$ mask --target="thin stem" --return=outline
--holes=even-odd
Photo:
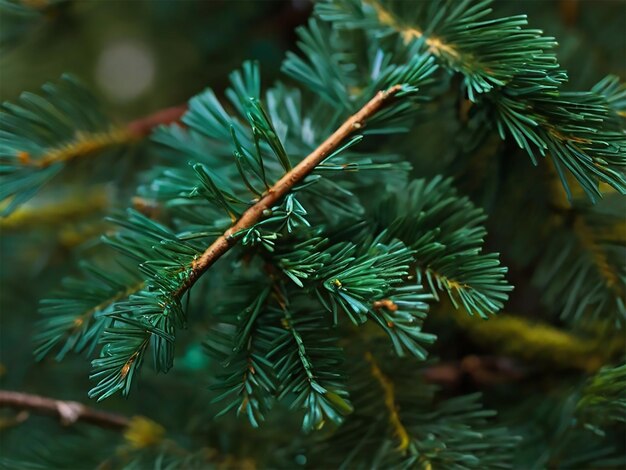
[[[153,129],[159,125],[173,123],[179,121],[187,110],[187,105],[179,105],[181,106],[172,107],[161,110],[142,118],[133,121],[128,124],[127,128],[131,134],[137,138],[142,138],[148,136]]]
[[[26,410],[31,410],[40,413],[58,416],[64,425],[69,425],[79,421],[87,422],[101,427],[119,430],[123,430],[129,426],[130,420],[126,417],[122,415],[100,411],[86,406],[81,403],[73,401],[63,401],[37,395],[4,390],[0,390],[0,407],[8,407]]]
[[[251,227],[256,223],[284,196],[298,183],[308,175],[330,154],[340,145],[343,140],[357,130],[363,128],[368,120],[387,104],[402,89],[402,85],[395,85],[390,88],[380,92],[366,104],[355,114],[350,117],[330,136],[310,154],[269,188],[260,200],[245,211],[239,219],[222,235],[218,238],[193,262],[189,276],[186,281],[173,295],[180,297],[192,287],[202,274],[210,268],[214,263],[237,243],[236,234]]]

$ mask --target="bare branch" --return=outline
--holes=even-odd
[[[34,411],[40,413],[53,415],[58,417],[63,425],[70,425],[80,421],[90,423],[101,427],[119,430],[123,430],[129,426],[130,421],[127,417],[118,414],[105,412],[92,408],[86,406],[81,403],[73,401],[63,401],[37,395],[4,390],[0,390],[0,407],[9,407],[24,410]]]

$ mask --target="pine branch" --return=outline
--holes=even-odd
[[[425,360],[428,354],[425,346],[434,343],[436,339],[435,335],[422,331],[423,323],[428,311],[428,302],[434,299],[420,284],[409,285],[394,288],[387,298],[373,302],[369,314],[389,337],[392,343],[395,353],[400,357],[405,356],[405,350],[420,360]]]
[[[341,310],[347,314],[354,324],[360,324],[366,321],[368,312],[372,310],[373,301],[380,300],[395,293],[392,287],[397,287],[409,273],[409,266],[414,260],[412,251],[402,242],[390,238],[383,232],[380,236],[370,242],[365,244],[362,250],[351,244],[342,244],[330,247],[329,252],[336,252],[326,266],[317,272],[324,290],[318,294],[320,301],[328,297],[324,303],[326,308],[332,312],[337,324],[337,311]]]
[[[433,74],[438,68],[433,57],[421,53],[416,47],[401,58],[378,48],[370,66],[370,70],[364,71],[352,65],[361,59],[355,55],[353,46],[334,35],[331,25],[311,19],[306,27],[297,28],[299,39],[298,45],[305,58],[289,52],[283,64],[282,71],[304,85],[327,105],[342,113],[353,112],[358,109],[377,91],[398,83],[407,83],[407,89],[416,90],[419,83],[420,89],[434,82]],[[382,113],[363,134],[392,134],[408,131],[410,118],[415,115],[416,104],[430,99],[427,94],[422,93],[405,100],[399,105]]]
[[[608,75],[593,86],[591,91],[604,97],[609,105],[616,118],[616,123],[618,127],[621,126],[623,130],[626,120],[626,83],[620,80],[620,78],[614,75]]]
[[[92,424],[101,427],[119,430],[124,430],[131,424],[131,420],[122,415],[102,411],[88,407],[79,402],[58,400],[37,395],[4,390],[0,390],[0,407],[9,407],[30,410],[40,413],[47,414],[51,414],[59,417],[63,425],[69,425],[80,421]]]
[[[63,143],[61,146],[51,149],[39,158],[33,159],[30,153],[24,151],[18,152],[18,158],[21,164],[25,167],[30,167],[38,169],[45,169],[58,163],[67,163],[74,160],[91,155],[109,148],[131,143],[138,137],[129,131],[129,129],[119,128],[113,128],[104,131],[88,133],[78,132],[71,141]]]
[[[172,340],[171,335],[167,337],[169,330],[159,335],[154,333],[155,329],[150,330],[147,325],[138,325],[136,323],[129,326],[106,329],[101,337],[101,341],[106,343],[100,357],[92,361],[93,372],[90,378],[99,380],[98,384],[89,391],[89,398],[98,397],[98,402],[121,390],[123,395],[128,395],[134,377],[141,367],[145,353],[153,336],[155,345],[155,363],[160,359],[162,350],[167,350],[167,357],[171,352],[171,348],[167,349]]]
[[[375,0],[364,0],[364,3],[370,5],[374,10],[378,19],[381,24],[392,28],[398,30],[404,42],[408,43],[416,39],[423,39],[430,53],[451,63],[456,63],[459,68],[469,61],[470,57],[464,56],[462,51],[458,49],[455,45],[446,42],[439,37],[432,35],[426,35],[424,30],[415,25],[405,24],[393,13]]]
[[[404,88],[400,85],[395,85],[385,91],[381,91],[356,113],[349,118],[330,136],[311,153],[281,178],[252,206],[245,211],[241,216],[224,234],[219,237],[193,262],[187,279],[173,295],[178,298],[182,297],[209,268],[231,248],[237,243],[235,235],[249,229],[265,216],[268,211],[297,184],[301,181],[342,144],[345,138],[365,126],[367,121],[379,111]]]

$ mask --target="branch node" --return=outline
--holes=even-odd
[[[60,418],[62,424],[66,426],[73,424],[78,420],[83,412],[83,405],[79,403],[75,402],[64,402],[60,401],[56,403],[56,408]]]

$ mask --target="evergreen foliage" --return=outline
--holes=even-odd
[[[0,160],[2,167],[0,182],[2,189],[0,197],[3,201],[10,199],[9,203],[3,210],[4,217],[32,197],[41,187],[58,173],[67,161],[100,149],[111,141],[124,141],[124,135],[108,129],[110,124],[89,92],[78,82],[70,76],[63,76],[57,84],[50,83],[43,86],[43,96],[26,92],[21,95],[18,105],[8,102],[3,104],[0,116],[2,123],[2,138],[0,150]]]
[[[330,0],[317,3],[308,24],[298,29],[298,51],[288,52],[281,68],[287,79],[267,88],[258,63],[249,60],[230,75],[227,90],[206,89],[190,99],[181,120],[152,128],[146,148],[153,159],[139,174],[135,197],[107,208],[106,226],[76,250],[75,274],[41,300],[33,343],[36,361],[82,354],[91,364],[91,391],[72,392],[127,409],[115,396],[156,401],[162,424],[138,416],[123,423],[123,436],[93,429],[69,416],[73,429],[48,451],[33,438],[35,452],[19,453],[19,421],[6,443],[15,448],[0,460],[5,468],[256,468],[307,468],[617,468],[624,463],[625,379],[623,359],[626,279],[624,213],[626,186],[626,88],[617,76],[606,76],[588,91],[569,91],[567,73],[556,58],[556,40],[528,27],[525,15],[494,18],[491,0],[433,1]],[[0,193],[4,220],[18,217],[42,186],[66,183],[61,174],[79,161],[108,160],[146,137],[133,126],[114,126],[85,87],[68,75],[3,105],[0,120]],[[412,134],[455,99],[469,110],[455,128],[467,144],[451,162],[432,163],[433,171],[421,171],[426,153]],[[484,204],[483,191],[491,184],[474,160],[481,150],[491,160],[516,157],[519,147],[539,169],[513,160],[498,171],[495,204]],[[514,359],[502,384],[496,372],[467,365],[491,348],[491,355]],[[528,304],[555,326],[536,326],[527,322]],[[569,371],[561,383],[549,374],[558,361]],[[482,190],[473,191],[467,172],[475,171]],[[458,362],[463,377],[446,385]],[[22,11],[20,4],[1,0],[0,6]],[[501,312],[510,305],[521,310],[519,316]],[[605,353],[588,357],[602,341]],[[87,171],[87,187],[99,179]],[[96,439],[98,452],[85,452]]]

